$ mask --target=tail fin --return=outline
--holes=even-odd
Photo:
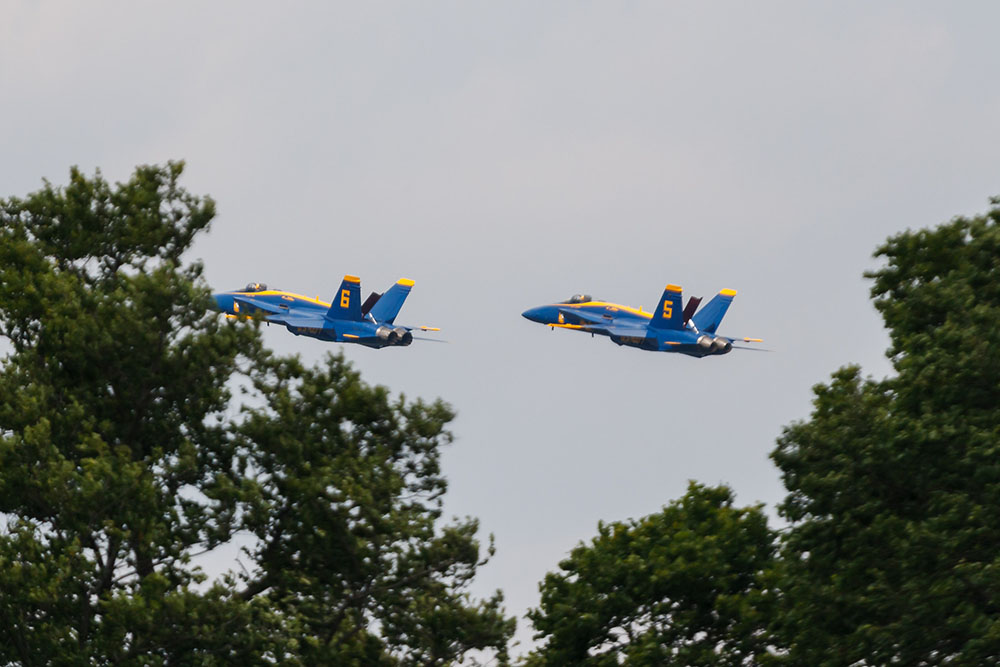
[[[658,306],[653,315],[650,326],[657,329],[675,329],[679,330],[683,328],[682,287],[668,284],[665,289]]]
[[[378,300],[382,296],[381,293],[376,292],[372,291],[361,307],[361,311],[363,316],[367,315],[371,309]]]
[[[683,314],[683,321],[682,328],[686,328],[688,322],[696,311],[702,300],[700,297],[690,297],[687,304],[684,309]]]
[[[414,284],[413,280],[403,278],[399,280],[385,292],[371,308],[370,313],[373,318],[378,322],[393,324],[395,319],[411,289]]]
[[[700,331],[707,333],[714,333],[721,322],[737,292],[730,289],[723,289],[703,308],[690,319]]]
[[[360,321],[362,318],[360,292],[360,280],[357,276],[345,275],[339,290],[335,295],[331,306],[326,315],[327,319],[340,320],[349,320]]]

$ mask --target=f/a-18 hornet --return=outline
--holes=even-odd
[[[737,291],[728,289],[721,290],[702,310],[697,311],[702,298],[690,297],[686,307],[682,308],[682,288],[672,284],[666,286],[656,310],[651,313],[627,306],[593,299],[590,295],[578,294],[565,301],[529,309],[523,313],[524,318],[555,328],[567,329],[608,336],[615,343],[653,351],[674,352],[696,357],[725,354],[743,346],[733,345],[733,339],[749,343],[763,342],[759,338],[736,338],[717,335],[717,330]]]
[[[383,294],[373,293],[362,303],[360,297],[360,278],[346,274],[332,303],[281,290],[272,290],[262,283],[250,283],[243,290],[213,294],[218,308],[229,317],[259,317],[266,322],[284,325],[293,334],[307,336],[330,342],[355,343],[374,348],[410,345],[414,337],[411,331],[440,331],[435,327],[395,325],[395,319],[415,281],[401,278]]]

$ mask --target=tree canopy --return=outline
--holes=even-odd
[[[528,664],[595,664],[983,665],[1000,663],[1000,386],[1000,198],[986,214],[891,237],[875,252],[884,264],[866,275],[873,281],[872,297],[890,333],[893,376],[880,380],[864,378],[856,365],[837,370],[829,383],[816,385],[812,417],[785,428],[772,455],[788,492],[778,510],[789,525],[774,539],[759,508],[733,509],[728,489],[692,486],[684,498],[641,520],[600,526],[593,543],[579,546],[541,585],[541,605],[529,615],[542,642]]]
[[[439,465],[453,413],[445,402],[410,401],[365,382],[342,356],[330,355],[314,367],[265,349],[255,323],[229,322],[215,314],[200,264],[184,257],[214,217],[214,202],[180,188],[182,163],[139,167],[127,182],[114,185],[72,169],[69,184],[0,202],[0,527],[0,664],[230,664],[447,665],[470,659],[475,650],[504,665],[515,621],[504,614],[501,593],[475,600],[468,589],[493,550],[473,518],[443,522],[441,505],[448,486]],[[1000,663],[1000,241],[1000,199],[988,213],[894,236],[876,251],[884,264],[870,274],[873,300],[889,331],[894,375],[878,381],[849,365],[815,388],[812,416],[785,428],[772,454],[788,493],[779,510],[788,527],[772,531],[761,506],[735,508],[731,489],[690,484],[686,495],[644,518],[600,525],[592,542],[578,545],[541,584],[540,606],[528,612],[540,645],[524,659],[527,665],[882,665],[975,665]],[[199,555],[242,542],[239,569],[210,580],[197,565]]]
[[[466,589],[484,560],[475,519],[442,524],[441,499],[447,488],[439,466],[440,448],[452,440],[446,426],[453,416],[447,404],[394,399],[385,388],[368,386],[341,356],[331,356],[314,369],[264,350],[256,327],[229,324],[213,312],[201,265],[183,258],[197,235],[207,229],[215,211],[211,198],[193,196],[179,186],[182,163],[138,168],[127,182],[111,185],[98,173],[90,178],[73,169],[68,184],[0,202],[0,333],[10,346],[0,373],[0,566],[0,662],[24,664],[227,664],[239,660],[313,664],[450,664],[474,649],[492,649],[502,662],[514,622],[503,614],[500,592],[486,600],[472,600]],[[253,535],[242,570],[209,582],[191,559],[231,542],[238,535]],[[249,393],[239,402],[233,390],[241,385]]]
[[[867,276],[873,280],[872,295],[890,333],[894,376],[883,380],[863,379],[857,366],[837,370],[830,383],[817,386],[811,419],[786,428],[772,456],[781,471],[789,495],[779,509],[791,524],[782,551],[782,609],[776,620],[795,664],[996,664],[1000,654],[1000,418],[1000,208],[995,207],[983,216],[957,219],[933,229],[903,232],[889,239],[876,253],[886,264]]]
[[[687,493],[658,512],[638,520],[599,525],[598,536],[588,545],[581,544],[559,565],[561,572],[548,574],[541,585],[541,606],[528,613],[543,644],[528,660],[528,665],[753,665],[768,652],[767,611],[772,596],[765,582],[774,554],[774,538],[761,507],[734,508],[732,491],[726,487],[706,487],[691,483]]]

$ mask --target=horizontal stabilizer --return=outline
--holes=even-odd
[[[421,325],[420,326],[404,325],[398,325],[394,325],[410,331],[436,332],[441,331],[440,327],[433,327]]]
[[[447,343],[450,341],[439,339],[420,336],[414,336],[412,340],[419,340],[432,342],[443,343]]]

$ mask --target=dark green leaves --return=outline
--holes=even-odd
[[[780,511],[793,523],[785,538],[782,626],[794,662],[801,664],[995,664],[1000,657],[998,622],[1000,592],[1000,428],[1000,211],[995,209],[980,218],[958,219],[934,229],[904,232],[877,249],[887,265],[868,275],[875,281],[871,292],[893,339],[889,353],[898,375],[882,381],[862,380],[856,367],[835,372],[831,384],[816,386],[812,419],[787,428],[772,456],[782,472],[789,494]]]
[[[450,664],[473,646],[503,649],[514,625],[502,615],[499,596],[473,607],[463,593],[481,561],[474,520],[443,527],[436,526],[446,482],[440,474],[439,449],[451,437],[443,427],[453,416],[446,404],[394,401],[383,388],[366,386],[340,356],[330,356],[324,367],[308,369],[291,359],[261,359],[251,376],[267,407],[253,410],[239,433],[246,469],[268,472],[247,482],[244,527],[259,539],[251,555],[259,570],[251,577],[244,595],[266,594],[275,607],[296,618],[310,640],[303,654],[313,661],[340,660],[342,647],[359,640],[375,622],[380,628],[386,651],[405,664]]]
[[[775,541],[760,507],[742,509],[732,508],[732,494],[727,487],[705,487],[692,483],[687,494],[656,514],[624,523],[600,524],[598,537],[589,545],[579,545],[560,566],[561,572],[547,575],[541,586],[541,607],[528,614],[544,643],[528,663],[540,665],[665,665],[730,665],[753,664],[767,652],[766,613],[772,595],[764,584],[765,571],[771,566]]]
[[[214,203],[180,189],[181,163],[138,168],[128,182],[115,185],[71,171],[70,185],[0,202],[0,332],[13,347],[0,372],[0,547],[0,664],[219,664],[273,662],[297,664],[448,664],[474,648],[493,648],[502,656],[514,622],[503,616],[499,595],[480,603],[465,593],[481,560],[475,520],[439,526],[440,500],[446,486],[439,467],[439,448],[452,439],[445,428],[453,413],[441,402],[407,404],[380,387],[368,387],[340,356],[313,370],[264,351],[254,323],[229,323],[215,313],[198,264],[184,264],[184,253],[213,217]],[[242,576],[228,575],[209,585],[191,558],[231,541],[239,534],[255,538],[244,554]],[[252,386],[252,409],[232,405],[231,387]]]

